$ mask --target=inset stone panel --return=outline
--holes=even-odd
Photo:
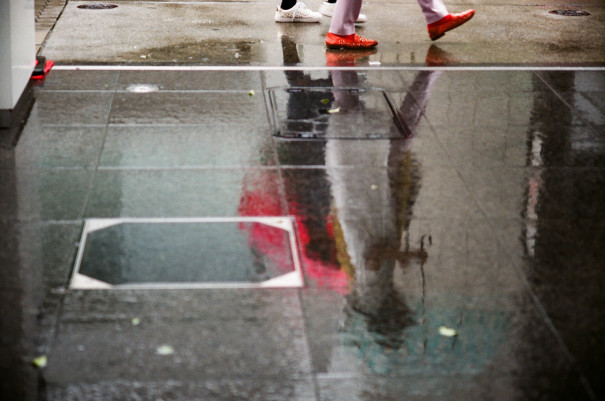
[[[410,135],[391,93],[379,88],[337,87],[318,88],[300,87],[284,87],[282,88],[270,88],[266,97],[270,120],[275,137],[285,139],[399,139]]]
[[[242,217],[236,218],[130,219],[126,218],[106,219],[90,219],[86,221],[70,285],[71,289],[193,288],[267,288],[302,287],[303,281],[296,246],[292,221],[287,217]]]

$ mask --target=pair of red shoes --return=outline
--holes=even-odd
[[[447,15],[438,21],[427,25],[430,38],[434,41],[445,35],[445,32],[449,31],[463,24],[472,18],[475,12],[472,8],[460,13]],[[328,32],[326,39],[326,46],[331,49],[353,49],[357,50],[364,49],[371,49],[379,43],[377,41],[361,37],[355,34],[341,36]]]

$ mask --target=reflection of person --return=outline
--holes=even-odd
[[[295,217],[301,244],[301,257],[306,268],[306,273],[309,278],[328,286],[346,286],[347,275],[339,269],[333,242],[333,230],[330,212],[330,190],[325,178],[325,170],[313,169],[303,176],[294,176],[284,182],[289,213]],[[332,101],[331,93],[323,91],[289,92],[287,107],[287,122],[292,121],[294,125],[300,127],[296,122],[303,121],[317,121],[312,132],[306,132],[316,137],[325,137],[325,125],[320,122],[328,116],[318,114],[317,108],[308,106],[323,104],[322,101]],[[293,165],[306,164],[321,165],[325,164],[325,142],[309,142],[297,142],[296,152],[280,151],[278,155],[280,164]],[[319,88],[331,87],[332,82],[330,78],[313,78],[307,73],[297,70],[285,70],[285,74],[289,87]],[[300,63],[296,44],[285,34],[281,39],[284,64],[291,65]],[[326,183],[313,188],[313,196],[307,197],[309,181]],[[309,208],[313,210],[312,216],[304,211]]]
[[[414,323],[412,312],[394,278],[395,270],[424,262],[428,255],[422,246],[416,249],[410,246],[406,237],[420,180],[418,165],[413,160],[410,150],[416,126],[424,111],[430,90],[440,73],[435,71],[423,71],[417,75],[400,107],[392,113],[367,109],[362,98],[364,91],[350,90],[360,86],[358,73],[351,70],[333,70],[330,80],[314,79],[300,71],[285,71],[288,84],[300,88],[331,87],[330,93],[317,90],[288,91],[287,118],[294,123],[316,118],[317,109],[327,101],[331,110],[338,108],[340,112],[326,114],[327,122],[317,136],[326,140],[284,142],[277,149],[280,164],[326,166],[322,168],[296,169],[287,174],[282,186],[287,202],[288,214],[295,218],[302,262],[306,278],[321,286],[334,288],[346,294],[344,329],[351,335],[345,337],[364,344],[357,346],[366,359],[386,354],[403,346],[403,331]],[[278,209],[277,195],[280,191],[278,181],[273,185],[253,186],[247,178],[240,208],[241,215],[278,213],[267,208],[271,205]],[[394,118],[406,121],[404,131],[394,125],[389,140],[350,140],[367,133],[355,125],[390,121]],[[288,37],[282,37],[285,64],[297,63],[296,46]],[[359,58],[372,52],[339,52],[336,63],[351,65]],[[264,252],[257,244],[270,241],[269,233],[257,230],[248,232],[253,239],[251,245]],[[312,127],[300,123],[299,127]]]
[[[302,90],[302,88],[313,88],[330,86],[331,82],[329,78],[312,78],[310,74],[304,71],[298,70],[288,70],[284,71],[288,84],[287,114],[280,119],[279,125],[280,136],[287,137],[295,137],[302,132],[308,137],[323,136],[324,122],[328,117],[321,114],[317,107],[313,107],[313,105],[321,104],[322,99],[326,97],[326,92],[317,90]],[[288,35],[282,35],[281,38],[284,65],[295,65],[300,63],[297,46]]]
[[[308,169],[304,175],[294,175],[284,182],[285,195],[287,200],[288,214],[295,219],[300,247],[299,255],[304,266],[307,278],[326,286],[342,288],[348,284],[348,275],[340,269],[333,244],[333,230],[330,213],[330,193],[324,169]],[[285,118],[280,123],[281,131],[289,131],[292,125],[292,132],[300,131],[301,121],[316,121],[318,124],[302,124],[313,132],[305,132],[320,137],[325,136],[325,124],[320,123],[328,117],[319,114],[317,108],[311,105],[323,105],[322,100],[332,101],[331,93],[324,91],[304,91],[289,91]],[[262,177],[262,185],[254,185],[261,180],[251,174],[246,177],[239,209],[239,213],[243,216],[279,214],[280,205],[276,197],[280,192],[278,182]],[[278,156],[280,164],[291,165],[310,164],[315,165],[325,165],[324,141],[297,141],[293,151],[287,146],[279,147]],[[330,78],[314,78],[308,73],[298,70],[285,70],[284,72],[289,88],[323,88],[332,86]],[[282,35],[281,40],[284,65],[297,65],[300,61],[296,45],[288,35]],[[249,244],[261,252],[265,252],[257,245],[272,241],[269,232],[262,227],[253,231],[247,228],[250,237]],[[312,196],[309,196],[309,182],[318,183],[312,190]],[[311,215],[307,210],[314,210]],[[272,151],[273,147],[266,150]]]
[[[365,359],[370,359],[389,350],[398,349],[403,343],[402,332],[414,322],[401,292],[397,290],[394,281],[394,269],[408,266],[414,261],[422,263],[428,257],[424,249],[411,250],[402,235],[409,226],[411,211],[418,189],[418,172],[409,150],[415,133],[415,128],[422,116],[428,100],[430,91],[440,73],[436,71],[420,71],[416,77],[396,114],[399,119],[404,121],[405,133],[392,135],[392,140],[366,141],[362,147],[355,141],[347,141],[329,138],[350,137],[350,127],[360,123],[359,116],[367,113],[358,93],[346,89],[357,86],[357,71],[335,70],[331,72],[334,89],[334,100],[332,107],[339,108],[339,112],[331,114],[326,134],[326,163],[333,207],[339,228],[335,241],[341,257],[354,270],[354,282],[347,300],[346,312],[348,316],[345,329],[353,332],[356,343],[367,345],[359,348]],[[342,168],[343,164],[350,164],[350,160],[354,160],[355,168]],[[359,336],[372,338],[373,344],[360,340]]]
[[[362,0],[339,0],[336,5],[328,33],[326,39],[326,44],[328,48],[362,49],[371,48],[377,45],[377,41],[360,37],[355,32],[355,22],[359,15],[361,8]],[[426,20],[428,32],[431,40],[436,40],[443,36],[446,32],[459,26],[471,19],[474,14],[474,10],[470,9],[458,14],[449,14],[442,0],[418,0]]]

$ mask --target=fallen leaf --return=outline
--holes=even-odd
[[[131,319],[131,323],[134,327],[135,326],[140,324],[140,319],[135,317],[136,318]]]
[[[338,107],[336,108],[327,110],[327,113],[333,114],[335,113],[339,113],[340,111],[340,107]]]
[[[454,329],[443,326],[442,326],[440,327],[439,328],[439,334],[441,334],[443,336],[449,337],[453,337],[458,335],[457,331]]]
[[[161,355],[170,355],[174,353],[174,349],[172,346],[168,345],[163,345],[156,348],[156,354]]]
[[[255,95],[255,91],[254,90],[250,90],[248,93],[249,96],[253,96]]]
[[[47,364],[47,359],[46,355],[43,355],[36,358],[32,361],[33,365],[39,368],[44,368]]]
[[[327,104],[329,103],[329,99],[325,98],[323,99],[321,99],[321,103],[323,104]]]

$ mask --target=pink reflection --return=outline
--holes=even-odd
[[[272,170],[259,171],[246,175],[244,179],[238,214],[245,217],[268,216],[277,216],[284,215],[279,197],[279,186],[276,173]],[[294,270],[288,235],[284,230],[261,223],[255,222],[248,222],[239,224],[241,230],[247,232],[249,248],[262,258],[266,258],[277,267],[280,273],[284,274]]]
[[[304,213],[295,199],[288,203],[289,214],[294,217],[298,242],[301,246],[297,250],[308,279],[321,286],[332,288],[342,293],[347,293],[351,275],[344,270],[338,262],[338,256],[334,240],[333,217],[329,216],[318,227],[318,221],[311,218],[305,218]],[[280,272],[285,273],[293,270],[289,239],[283,230],[260,223],[240,223],[240,229],[247,232],[250,247],[279,268]],[[278,197],[277,176],[272,172],[267,171],[266,178],[254,177],[247,177],[244,181],[243,190],[238,211],[240,216],[273,216],[281,214],[281,207]]]

